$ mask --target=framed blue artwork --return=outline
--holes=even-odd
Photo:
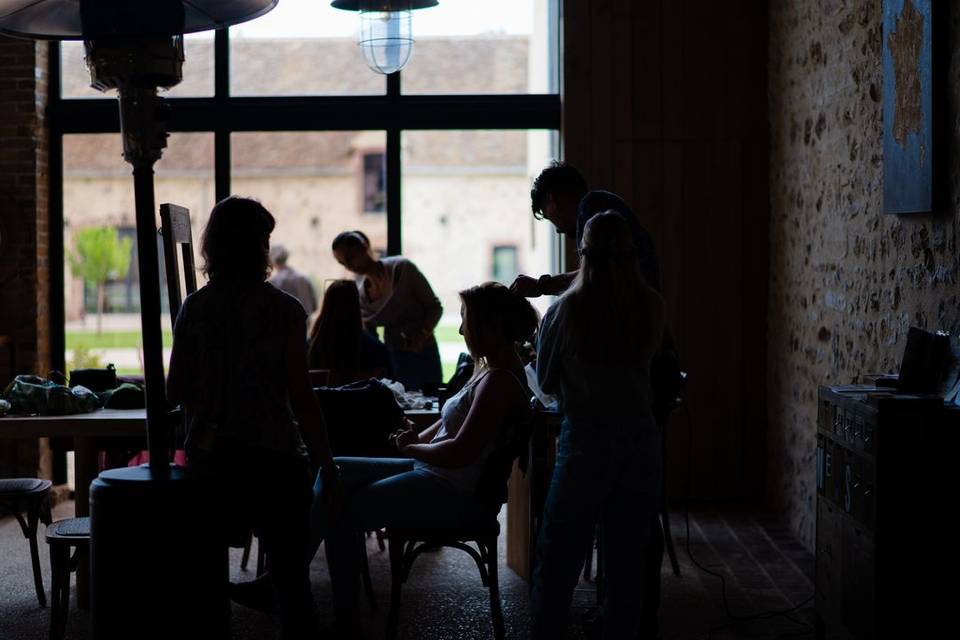
[[[937,21],[944,22],[948,16],[936,16],[935,0],[883,0],[883,209],[885,213],[899,214],[932,212],[938,209],[940,191],[940,174],[944,164],[941,158],[944,144],[937,137],[942,109],[939,102],[943,89],[938,77],[941,70],[942,58],[937,52],[946,44],[938,32]]]

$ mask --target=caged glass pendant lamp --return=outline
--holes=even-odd
[[[414,42],[412,30],[412,11],[438,5],[438,0],[334,0],[331,4],[334,8],[358,12],[360,17],[358,44],[361,48],[366,63],[371,70],[387,75],[394,73],[402,69],[410,59]]]

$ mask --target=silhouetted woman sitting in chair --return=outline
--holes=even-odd
[[[461,329],[468,348],[479,364],[473,378],[444,405],[440,420],[420,434],[409,428],[392,436],[398,451],[409,458],[335,458],[341,470],[344,511],[329,530],[325,511],[317,510],[312,523],[315,535],[325,537],[339,631],[349,638],[359,635],[358,600],[361,564],[357,541],[362,532],[392,526],[448,526],[472,522],[490,511],[476,498],[477,483],[490,453],[510,439],[512,428],[528,418],[530,394],[516,346],[532,336],[539,320],[536,312],[528,302],[497,283],[487,283],[461,292]],[[315,491],[323,492],[323,479],[319,479]]]

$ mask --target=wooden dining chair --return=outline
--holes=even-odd
[[[181,291],[181,260],[183,275],[182,283],[187,296],[197,290],[196,272],[192,246],[192,231],[188,209],[174,204],[166,203],[160,206],[161,227],[160,231],[162,238],[171,321],[175,322],[184,297]],[[180,254],[178,259],[178,249]]]
[[[494,636],[496,640],[504,640],[506,633],[500,600],[498,570],[498,541],[500,530],[498,515],[501,507],[507,500],[509,478],[513,470],[515,460],[527,458],[535,415],[532,411],[527,419],[520,421],[515,427],[511,438],[493,451],[486,462],[477,487],[476,500],[487,507],[484,513],[480,513],[471,521],[448,526],[392,526],[387,529],[391,575],[391,598],[386,630],[386,640],[392,640],[397,636],[402,586],[407,580],[414,562],[423,552],[445,547],[458,549],[470,555],[476,563],[483,586],[488,588]]]

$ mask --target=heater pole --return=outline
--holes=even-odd
[[[150,470],[153,479],[165,479],[169,477],[171,435],[166,398],[162,340],[159,268],[153,175],[153,164],[159,159],[166,136],[156,117],[161,104],[155,89],[137,89],[120,87],[121,127],[124,134],[124,157],[133,167],[137,237],[144,372],[146,400],[147,432]]]

